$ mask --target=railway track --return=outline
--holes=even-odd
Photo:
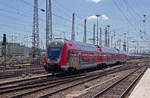
[[[74,84],[73,82],[71,85],[66,84],[69,86],[65,86],[52,92],[47,91],[49,92],[47,94],[43,94],[42,96],[39,94],[40,95],[36,97],[41,98],[56,98],[56,96],[54,95],[61,93],[59,92],[63,93],[65,90],[70,89],[78,85],[80,85],[88,82],[94,80],[103,76],[106,76],[110,74],[116,73],[124,70],[122,69],[118,69],[120,70],[109,71],[107,74],[107,70],[105,73],[102,73],[92,77],[92,78],[85,79],[79,82],[77,80]],[[32,96],[28,96],[26,97],[31,97],[36,96],[34,95]],[[73,97],[68,97],[71,98],[75,98]],[[85,97],[83,98],[87,98],[89,97]],[[65,96],[61,97],[64,98],[64,97]],[[79,97],[74,97],[77,98]]]
[[[45,86],[50,84],[59,83],[63,82],[66,78],[67,79],[74,77],[82,76],[84,74],[75,74],[77,75],[73,75],[61,77],[57,76],[59,77],[55,76],[57,77],[50,75],[45,75],[43,76],[30,79],[28,79],[20,81],[15,81],[11,83],[9,82],[10,83],[0,84],[1,87],[0,88],[0,94],[8,93],[12,91],[17,91],[31,88],[36,87],[44,86],[45,84]]]
[[[51,77],[53,75],[49,74],[44,74],[46,75],[36,76],[38,77],[33,77],[25,79],[13,80],[12,81],[4,82],[0,83],[0,91],[2,88],[3,90],[5,86],[7,88],[8,87],[12,88],[14,85],[18,85],[24,83],[24,82],[28,82],[31,81],[29,82],[36,81],[39,79],[46,78],[47,77]]]
[[[43,74],[45,75],[36,76],[38,77],[33,77],[25,79],[21,79],[17,80],[9,81],[1,83],[0,84],[1,87],[9,84],[9,85],[13,84],[13,86],[16,82],[16,84],[19,83],[27,81],[39,79],[40,78],[41,79],[47,77],[52,77],[52,75],[50,74]],[[61,74],[57,74],[56,77],[59,76],[57,77],[61,76],[60,77],[67,75],[71,75],[69,74],[63,73],[65,74],[59,73]],[[121,67],[119,66],[115,66],[117,67],[113,67],[116,68]],[[123,66],[122,64],[121,66]],[[89,70],[88,72],[90,72]]]
[[[34,67],[31,67],[31,69],[24,68],[22,69],[14,69],[2,71],[1,69],[0,74],[0,79],[10,78],[20,76],[22,74],[30,73],[35,74],[46,73],[43,67],[36,67],[38,68]]]
[[[139,66],[138,65],[134,66],[126,65],[128,66],[119,65],[121,66],[117,66],[110,68],[106,68],[108,69],[92,72],[87,73],[89,74],[83,74],[71,76],[61,77],[55,77],[49,76],[41,77],[33,79],[30,79],[28,80],[9,83],[9,82],[5,84],[0,84],[0,97],[5,98],[9,98],[9,97],[13,98],[17,98],[22,97],[28,98],[35,95],[39,95],[38,96],[38,97],[42,98],[53,95],[53,94],[57,94],[57,93],[72,87],[78,86],[77,85],[85,83],[85,82],[93,80],[99,77],[103,76],[117,72],[135,68]],[[53,89],[58,86],[62,86],[61,88],[60,88],[56,90],[52,90],[52,92],[47,94],[41,95],[37,94],[44,91],[45,90],[49,89]],[[69,83],[73,83],[73,85],[69,85]],[[68,84],[67,86],[63,86],[64,85],[65,85]],[[4,96],[6,97],[3,97]]]
[[[142,75],[143,75],[147,68],[147,67],[144,66],[144,67],[139,68],[136,70],[132,72],[118,80],[113,83],[104,89],[97,93],[91,97],[89,98],[113,98],[111,97],[116,98],[124,98],[129,91],[136,82],[137,81],[139,80]],[[86,98],[88,98],[87,96]]]
[[[63,79],[59,79],[57,82],[56,80],[52,82],[47,81],[49,82],[45,83],[44,84],[39,82],[41,84],[37,86],[41,86],[36,88],[34,85],[33,89],[20,91],[18,92],[20,93],[11,97],[14,98],[23,97],[28,98],[33,97],[35,96],[40,98],[44,98],[52,95],[65,90],[69,88],[74,87],[80,84],[82,84],[89,81],[96,79],[96,78],[104,76],[110,74],[123,70],[129,70],[127,69],[132,68],[128,66],[128,67],[121,66],[119,67],[115,67],[115,68],[100,72],[93,72],[90,74],[78,77],[72,77],[68,79],[64,78]],[[41,95],[39,92],[43,92],[47,90],[48,89],[52,89],[51,92],[47,93]],[[55,88],[56,86],[60,86],[60,88],[56,89]],[[31,85],[30,89],[32,87]],[[30,88],[25,88],[28,89]],[[122,67],[124,68],[121,68]]]
[[[3,71],[4,70],[0,70],[0,79],[10,78],[20,76],[23,74],[29,73],[36,74],[46,73],[44,68],[43,67],[38,65],[39,66],[29,66],[29,68],[25,68],[17,69],[19,68],[15,69],[11,69]],[[132,64],[130,63],[132,62],[128,63],[128,64]]]

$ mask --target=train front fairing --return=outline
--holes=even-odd
[[[54,41],[50,43],[47,48],[47,52],[45,57],[45,61],[44,68],[49,72],[53,72],[62,70],[61,69],[61,67],[59,66],[61,58],[62,50],[63,52],[64,42],[62,41]]]

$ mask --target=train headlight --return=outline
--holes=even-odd
[[[47,62],[50,62],[50,60],[51,59],[47,58]]]

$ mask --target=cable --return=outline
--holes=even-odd
[[[133,25],[129,20],[127,16],[126,16],[122,10],[118,5],[115,0],[112,0],[114,4],[120,12],[124,17],[129,24],[133,27],[135,27]],[[134,28],[135,30],[136,31],[137,31],[136,28]]]
[[[21,1],[27,5],[31,7],[31,6],[35,6],[29,3],[24,0],[18,0]]]
[[[69,21],[67,22],[72,22],[72,21],[62,16],[58,15],[54,13],[52,13],[52,15],[64,20]],[[33,5],[28,2],[23,0],[24,3],[30,6],[34,7],[34,5]],[[78,25],[82,26],[82,25],[78,23],[79,24],[75,23]],[[40,8],[39,8],[40,10],[42,9]]]
[[[132,11],[132,12],[136,14],[136,16],[137,16],[142,20],[144,19],[133,9],[127,1],[128,0],[123,0],[126,5],[128,5],[128,6]],[[146,36],[150,36],[146,34],[146,31],[145,34]]]
[[[132,23],[130,22],[128,18],[124,13],[120,7],[118,5],[115,0],[112,0],[114,4],[120,12],[124,17],[129,24],[133,27],[134,27]],[[137,30],[138,29],[134,28],[136,32],[137,32],[141,35]]]

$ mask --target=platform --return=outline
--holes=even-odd
[[[150,69],[149,67],[139,82],[136,86],[133,91],[129,97],[130,98],[150,98]]]

